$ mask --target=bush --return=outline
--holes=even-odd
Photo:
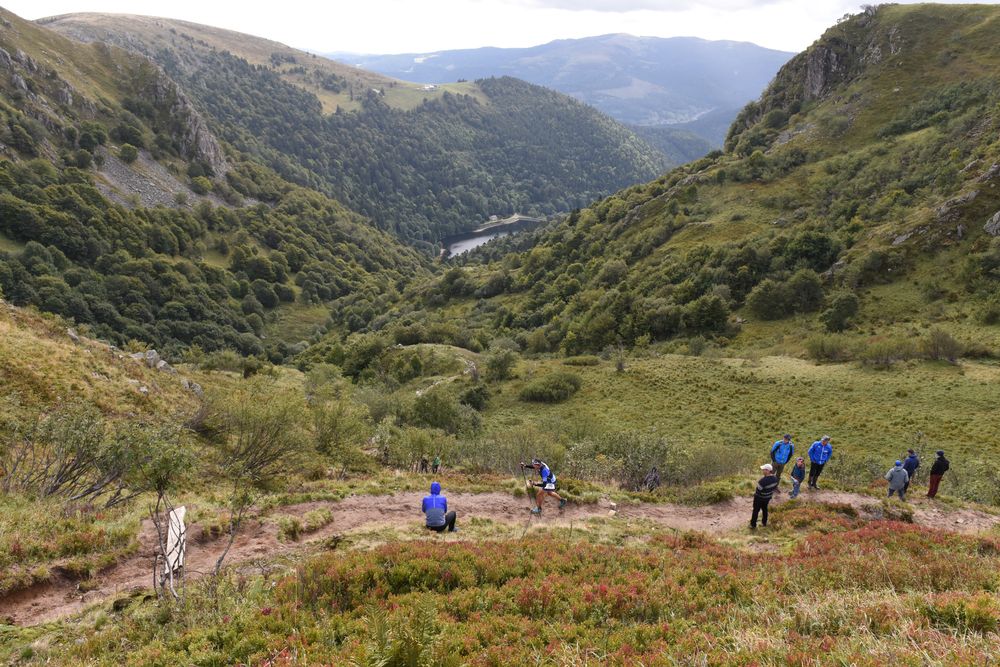
[[[119,150],[119,156],[121,160],[128,164],[132,164],[137,160],[139,153],[137,148],[131,144],[126,143],[121,146]]]
[[[199,195],[206,195],[212,191],[212,182],[207,178],[203,176],[199,176],[191,179],[191,190]]]
[[[458,399],[461,404],[469,406],[478,411],[482,411],[487,406],[490,396],[489,390],[483,384],[477,384],[465,390]]]
[[[888,369],[896,362],[912,359],[915,355],[915,346],[910,340],[900,338],[878,339],[862,349],[858,357],[862,365],[880,369]]]
[[[594,355],[581,355],[567,358],[562,361],[563,364],[571,366],[596,366],[600,364],[600,358]]]
[[[552,403],[560,402],[567,399],[578,391],[582,384],[581,378],[575,374],[564,372],[556,372],[533,381],[523,388],[520,394],[521,401]]]
[[[931,360],[946,360],[954,364],[963,353],[963,347],[961,343],[945,331],[939,328],[935,328],[930,331],[927,338],[921,340],[920,345],[921,351],[925,357]]]
[[[848,327],[850,319],[857,314],[860,303],[858,297],[852,292],[843,291],[832,295],[829,300],[827,309],[820,314],[820,319],[830,332],[842,332]]]
[[[819,334],[810,337],[805,343],[808,358],[818,361],[838,362],[850,360],[852,356],[847,337],[836,334]]]
[[[750,293],[746,300],[746,307],[756,316],[764,320],[776,320],[790,314],[791,296],[787,285],[771,279],[764,279]]]

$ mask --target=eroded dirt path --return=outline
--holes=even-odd
[[[247,520],[226,561],[230,565],[251,566],[315,546],[334,535],[387,528],[418,528],[421,522],[419,508],[423,493],[409,492],[385,496],[354,496],[338,502],[313,502],[276,508],[268,518]],[[12,593],[0,600],[0,619],[12,618],[17,625],[32,625],[63,618],[98,602],[152,587],[151,563],[156,541],[154,532],[146,521],[140,531],[138,552],[98,575],[95,589],[81,593],[78,582],[57,579]],[[561,526],[597,517],[611,518],[612,504],[604,500],[595,504],[571,504],[560,512],[551,503],[541,517],[533,518],[529,516],[530,501],[504,492],[472,494],[448,494],[449,507],[458,511],[460,531],[443,539],[462,539],[461,525],[474,517],[510,525],[515,538],[528,526]],[[644,519],[675,530],[723,534],[744,528],[748,521],[752,502],[748,496],[717,504],[699,507],[658,504],[617,505],[614,520]],[[1000,516],[969,509],[955,509],[920,498],[913,503],[914,523],[962,533],[979,533],[1000,524]],[[280,541],[273,515],[301,515],[318,508],[330,509],[333,519],[328,525],[293,542]],[[202,541],[191,539],[187,547],[186,566],[188,576],[196,578],[211,572],[226,543],[225,539]],[[879,518],[879,500],[868,496],[826,490],[802,494],[803,501],[849,504],[865,518]],[[773,503],[787,502],[784,492]],[[198,534],[197,526],[188,526],[191,535]]]

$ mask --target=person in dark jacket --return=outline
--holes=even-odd
[[[830,436],[825,435],[819,440],[814,442],[809,448],[808,453],[811,463],[810,465],[808,487],[814,489],[818,490],[818,478],[832,455],[832,447],[830,444]]]
[[[793,487],[789,494],[791,498],[796,498],[800,492],[800,487],[805,478],[806,471],[803,457],[797,457],[795,464],[791,470],[790,475]]]
[[[644,479],[643,486],[647,491],[652,492],[660,485],[660,478],[658,472],[657,467],[653,466],[650,471]]]
[[[943,450],[936,451],[937,457],[932,465],[929,476],[929,486],[927,496],[929,498],[933,498],[936,496],[941,479],[945,472],[949,471],[950,465],[949,461],[945,458],[945,454]]]
[[[903,461],[897,460],[894,467],[886,473],[885,478],[888,482],[888,497],[891,498],[894,494],[898,494],[900,500],[905,502],[905,486],[909,479],[909,475],[903,467]]]
[[[773,471],[773,466],[770,464],[766,464],[760,467],[764,472],[764,476],[758,482],[753,499],[753,507],[750,525],[750,530],[756,530],[757,525],[758,515],[761,515],[761,523],[763,527],[767,527],[768,517],[768,506],[774,492],[778,486],[778,480]]]
[[[907,449],[907,456],[903,461],[903,467],[908,474],[908,479],[904,487],[903,491],[906,492],[910,484],[914,478],[915,472],[920,465],[920,461],[919,458],[913,449]]]
[[[422,510],[426,518],[426,527],[437,532],[442,532],[446,529],[450,532],[457,532],[455,524],[457,516],[456,511],[448,511],[447,500],[445,496],[441,495],[441,485],[436,481],[431,484],[430,494],[422,500]]]
[[[556,477],[547,464],[535,457],[530,464],[521,463],[521,468],[531,468],[539,472],[542,482],[532,485],[539,488],[536,494],[536,507],[530,511],[534,514],[541,514],[544,497],[548,495],[559,501],[559,510],[566,506],[567,500],[561,497],[557,492]]]
[[[790,434],[785,434],[782,439],[775,442],[770,451],[770,456],[774,473],[780,482],[780,478],[784,467],[791,459],[794,453],[794,445],[792,442]]]

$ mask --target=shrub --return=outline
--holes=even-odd
[[[571,366],[596,366],[600,364],[600,358],[595,355],[581,355],[567,358],[562,361],[563,364]]]
[[[582,384],[581,378],[574,374],[566,372],[556,372],[533,381],[523,388],[520,394],[521,400],[535,402],[556,403],[567,399],[578,391]]]
[[[809,338],[805,343],[806,351],[809,358],[818,361],[838,362],[849,360],[852,356],[847,337],[836,334],[817,334]]]
[[[828,302],[828,308],[820,314],[820,319],[830,332],[841,332],[848,327],[850,319],[857,314],[860,303],[858,298],[853,292],[842,291],[831,296]]]
[[[212,191],[212,182],[207,178],[203,176],[199,176],[191,179],[191,190],[199,195],[206,195]]]
[[[131,164],[137,160],[139,154],[137,148],[131,144],[126,143],[121,146],[119,150],[119,156],[121,160],[128,164]]]
[[[478,411],[482,411],[487,406],[490,396],[489,390],[483,384],[477,384],[468,388],[460,395],[459,400],[461,404],[469,406]]]
[[[921,351],[925,357],[931,360],[946,360],[954,364],[963,352],[963,347],[961,343],[945,331],[939,328],[934,328],[929,332],[928,337],[920,341],[920,347]]]
[[[487,356],[485,361],[486,369],[485,376],[488,381],[497,382],[505,380],[510,378],[518,359],[518,354],[514,351],[506,347],[502,347],[490,346],[493,348]]]
[[[891,339],[879,339],[862,349],[858,357],[862,365],[880,369],[888,369],[896,362],[912,359],[915,355],[915,346],[909,339],[893,338]]]
[[[746,307],[756,316],[764,320],[775,320],[787,316],[790,311],[791,296],[787,285],[771,279],[764,279],[749,294],[746,300]]]

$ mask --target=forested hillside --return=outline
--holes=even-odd
[[[331,113],[309,87],[287,79],[286,68],[305,66],[286,62],[259,64],[215,46],[209,33],[185,39],[183,23],[165,40],[170,22],[137,25],[128,17],[106,17],[99,28],[72,15],[45,20],[44,25],[77,37],[111,39],[125,47],[149,53],[185,89],[222,138],[244,151],[258,156],[286,179],[327,193],[401,237],[431,251],[442,236],[476,226],[490,215],[518,213],[546,215],[579,207],[624,186],[653,178],[664,166],[663,155],[610,118],[563,95],[510,78],[488,79],[452,91],[433,91],[410,108],[395,101],[396,81],[350,93],[360,107],[354,113],[342,107]],[[300,53],[295,57],[310,65],[309,55]]]
[[[425,270],[419,257],[329,198],[290,184],[237,150],[226,152],[177,86],[146,60],[103,45],[80,45],[3,11],[0,34],[0,111],[3,117],[0,186],[0,291],[16,305],[32,305],[69,318],[99,337],[121,344],[131,340],[173,351],[193,343],[206,350],[232,348],[246,355],[267,355],[278,361],[288,353],[288,342],[274,324],[278,310],[301,309],[351,293],[392,294],[398,285]],[[115,189],[131,178],[147,191],[158,186],[146,176],[157,169],[174,189],[171,206],[143,206],[138,194]]]
[[[534,351],[594,352],[621,342],[627,346],[665,339],[691,343],[691,349],[734,343],[780,345],[789,332],[799,344],[809,335],[844,331],[886,337],[875,349],[890,359],[912,356],[915,332],[935,322],[950,322],[974,346],[995,346],[1000,315],[1000,227],[998,223],[1000,167],[998,61],[993,46],[1000,37],[1000,10],[992,6],[920,6],[872,8],[830,29],[817,43],[788,63],[760,99],[744,108],[729,134],[725,150],[575,212],[537,236],[534,246],[505,256],[503,250],[525,246],[526,239],[502,241],[480,252],[481,265],[471,256],[427,289],[413,291],[400,320],[414,325],[463,315],[472,331],[516,334],[522,346]],[[849,354],[837,338],[833,350],[816,354]]]

